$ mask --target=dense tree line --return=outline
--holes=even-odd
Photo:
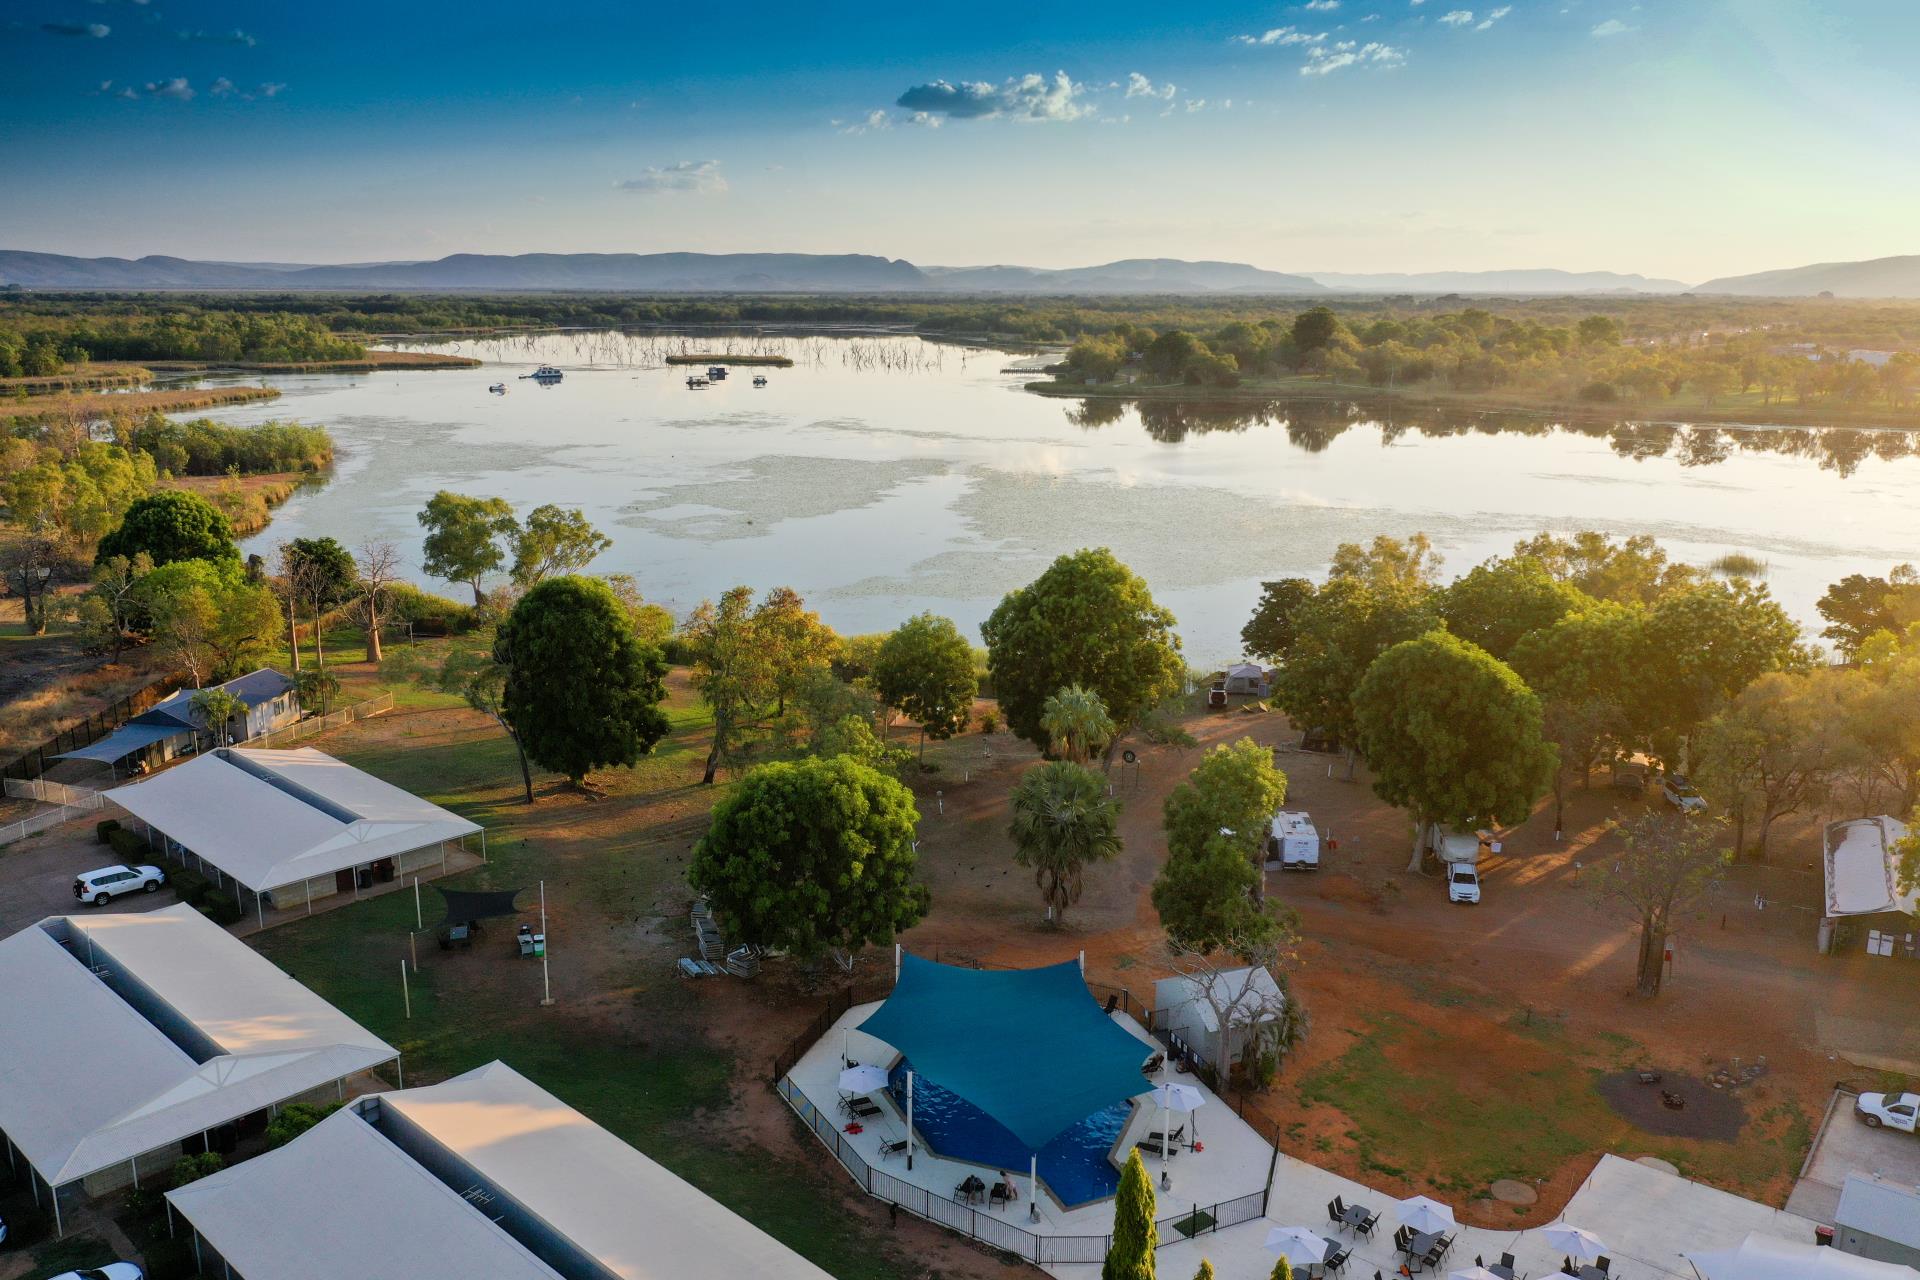
[[[364,345],[356,339],[336,335],[322,319],[302,315],[215,308],[168,311],[159,315],[132,313],[125,305],[105,313],[13,314],[15,307],[0,309],[0,376],[46,375],[60,372],[63,365],[89,361],[188,361],[281,363],[356,359],[364,356]]]

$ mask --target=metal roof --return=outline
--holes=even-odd
[[[1835,1226],[1865,1233],[1912,1248],[1920,1249],[1920,1191],[1913,1186],[1886,1181],[1857,1173],[1849,1173],[1844,1182],[1835,1216]]]

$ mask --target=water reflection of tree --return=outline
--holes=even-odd
[[[1801,427],[1757,428],[1618,420],[1555,420],[1523,413],[1331,400],[1226,401],[1088,398],[1066,408],[1066,421],[1089,431],[1114,426],[1134,415],[1152,440],[1175,444],[1194,436],[1272,426],[1284,429],[1291,444],[1307,452],[1322,452],[1347,431],[1362,427],[1377,430],[1383,447],[1407,438],[1442,439],[1471,435],[1543,438],[1558,434],[1606,442],[1616,454],[1636,461],[1669,458],[1685,467],[1716,465],[1740,453],[1765,453],[1808,459],[1823,469],[1850,477],[1869,456],[1887,461],[1920,455],[1920,430]]]

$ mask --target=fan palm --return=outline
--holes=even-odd
[[[1052,753],[1064,760],[1083,765],[1113,738],[1115,727],[1103,703],[1097,694],[1079,685],[1070,685],[1050,696],[1042,706],[1041,727],[1050,736]]]
[[[1082,765],[1068,761],[1054,761],[1027,771],[1011,797],[1012,820],[1010,832],[1016,846],[1014,857],[1019,865],[1032,868],[1051,921],[1059,924],[1067,910],[1082,894],[1086,866],[1114,858],[1123,846],[1117,831],[1118,803],[1107,795],[1102,777]]]

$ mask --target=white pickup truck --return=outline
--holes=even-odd
[[[1898,1094],[1864,1093],[1857,1098],[1854,1110],[1867,1126],[1874,1128],[1885,1127],[1912,1133],[1916,1132],[1916,1117],[1920,1115],[1920,1094],[1910,1093]]]

